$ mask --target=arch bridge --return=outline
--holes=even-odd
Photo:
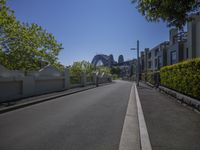
[[[112,60],[111,56],[103,55],[104,54],[100,54],[95,56],[94,57],[92,61],[92,63],[95,67],[100,66],[106,66],[110,67],[112,64]]]

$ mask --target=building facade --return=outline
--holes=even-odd
[[[150,71],[156,71],[160,69],[162,67],[167,65],[167,54],[169,47],[169,43],[170,42],[166,41],[164,42],[163,42],[159,44],[155,47],[149,50],[149,48],[147,48],[142,52],[140,54],[140,65],[141,65],[140,69],[141,73],[144,73]]]
[[[169,41],[170,39],[169,49],[167,55],[168,55],[167,58],[167,65],[171,65],[182,61],[186,59],[187,59],[186,51],[188,51],[187,44],[187,33],[185,32],[179,32],[177,31],[179,30],[174,28],[169,31]]]
[[[196,14],[192,16],[193,18],[193,20],[192,21],[188,23],[187,28],[188,32],[187,37],[187,43],[188,49],[187,54],[189,59],[192,58],[200,57],[200,14]]]
[[[150,71],[158,71],[161,67],[178,63],[188,59],[199,57],[200,57],[200,14],[195,14],[197,15],[193,15],[193,20],[187,24],[187,32],[179,31],[175,28],[170,29],[169,34],[169,41],[166,41],[159,44],[153,48],[151,49],[146,49],[142,52],[140,54],[140,63],[141,73],[147,72]]]

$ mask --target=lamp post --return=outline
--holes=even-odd
[[[137,50],[137,69],[136,76],[137,86],[139,86],[139,73],[140,69],[139,56],[139,40],[137,40],[137,48],[131,48],[131,50]]]

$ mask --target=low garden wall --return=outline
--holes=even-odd
[[[111,82],[111,76],[103,73],[102,74],[98,74],[94,73],[90,75],[85,75],[87,74],[83,73],[79,76],[70,76],[70,74],[67,67],[64,72],[60,72],[55,68],[51,66],[47,66],[42,69],[39,71],[31,72],[26,75],[22,72],[18,71],[11,71],[0,65],[0,103],[7,102],[27,97],[53,92],[65,90],[72,88],[85,86],[89,85],[96,84],[96,79],[98,75],[99,81],[99,83],[102,83]]]

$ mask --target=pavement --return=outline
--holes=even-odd
[[[140,86],[138,87],[138,91],[143,110],[144,115],[152,147],[153,150],[200,150],[200,114],[194,111],[188,107],[185,107],[179,103],[173,98],[161,93],[147,85],[140,83]]]
[[[0,150],[118,150],[123,126],[132,85],[132,82],[122,81],[117,81],[113,84],[111,84],[65,96],[59,97],[52,100],[39,103],[1,114],[0,115]]]

